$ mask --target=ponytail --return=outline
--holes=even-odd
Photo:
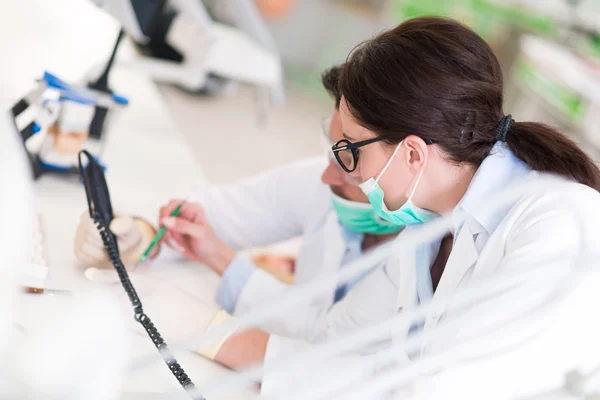
[[[505,139],[508,146],[514,154],[532,169],[537,171],[551,173],[566,177],[600,191],[600,170],[591,158],[571,139],[554,128],[541,123],[529,122],[517,122],[512,125]]]

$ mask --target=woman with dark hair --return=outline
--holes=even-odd
[[[385,269],[398,288],[397,312],[431,299],[431,306],[422,328],[427,336],[447,317],[471,312],[496,317],[490,310],[500,308],[505,316],[513,315],[504,296],[492,296],[457,310],[445,299],[471,284],[503,272],[524,272],[540,266],[546,271],[560,271],[567,277],[579,262],[583,248],[596,248],[595,240],[600,232],[600,171],[591,159],[569,138],[554,128],[535,122],[517,122],[503,112],[503,79],[499,64],[491,49],[477,34],[454,20],[427,17],[409,20],[359,45],[348,58],[340,77],[338,88],[342,97],[340,111],[344,136],[332,149],[341,167],[362,183],[361,187],[378,215],[389,222],[406,225],[424,223],[440,215],[452,213],[452,227],[448,235],[427,246],[419,246],[416,253],[404,252],[395,265],[392,259]],[[444,349],[452,338],[465,337],[472,327],[466,325],[446,340],[422,343],[421,353]],[[506,188],[519,182],[527,184],[527,190],[500,205],[491,201]],[[399,246],[406,231],[398,237]],[[372,307],[388,307],[381,304]]]

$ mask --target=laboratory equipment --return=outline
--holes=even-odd
[[[38,287],[28,286],[22,286],[22,289],[23,293],[30,294],[35,294],[58,295],[68,295],[72,293],[71,291],[62,289],[51,289]]]
[[[91,1],[117,19],[131,38],[138,50],[131,60],[121,60],[120,64],[146,72],[157,81],[175,84],[188,90],[212,93],[220,90],[228,81],[248,83],[256,86],[260,100],[257,104],[261,113],[271,104],[280,106],[284,101],[283,67],[273,40],[253,2],[248,0],[236,0],[227,2],[235,17],[237,28],[220,23],[212,19],[201,0],[175,0],[168,2],[164,0],[93,0]]]
[[[68,84],[53,74],[46,72],[34,88],[10,109],[30,158],[35,178],[46,172],[77,173],[77,153],[84,148],[93,153],[95,157],[100,158],[103,152],[106,136],[115,113],[129,103],[125,97],[110,92]],[[103,74],[98,82],[102,83],[107,74]]]
[[[82,179],[84,183],[90,216],[96,223],[108,255],[119,276],[121,282],[134,309],[134,319],[140,323],[158,350],[170,370],[181,385],[192,398],[199,400],[204,399],[194,384],[174,357],[170,350],[151,320],[144,312],[141,301],[120,258],[116,238],[108,228],[113,218],[113,212],[107,183],[104,174],[103,169],[89,152],[82,150],[79,156],[79,167]],[[84,168],[82,156],[86,157],[88,162]]]
[[[114,64],[116,53],[124,35],[124,31],[120,30],[109,59],[97,78],[86,85],[72,85],[47,72],[38,81],[37,85],[11,108],[12,113],[29,155],[35,178],[46,172],[77,173],[77,153],[84,148],[90,151],[99,159],[102,154],[107,132],[119,109],[128,104],[128,99],[114,92],[109,86],[109,76]]]

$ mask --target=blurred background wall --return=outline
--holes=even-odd
[[[600,0],[252,0],[258,5],[284,64],[287,102],[285,106],[269,110],[266,120],[260,121],[256,112],[256,93],[247,85],[239,85],[212,96],[203,96],[166,83],[159,84],[169,110],[210,180],[217,182],[227,182],[303,157],[323,154],[320,120],[331,111],[332,103],[322,88],[319,76],[324,69],[343,61],[354,46],[384,29],[394,26],[408,18],[423,15],[437,15],[453,17],[469,25],[487,40],[498,55],[505,75],[506,111],[519,120],[535,120],[558,126],[575,137],[598,160],[600,145]],[[88,0],[3,0],[0,16],[0,51],[3,56],[0,90],[4,98],[24,92],[45,69],[72,81],[80,79],[89,68],[106,58],[118,31],[118,23]],[[202,0],[214,17],[224,22],[228,22],[227,5],[231,0]],[[125,46],[118,54],[122,57],[132,50]],[[216,152],[215,147],[225,150]]]
[[[424,15],[437,15],[455,18],[465,23],[486,39],[498,56],[505,76],[506,110],[518,119],[541,121],[557,126],[573,135],[598,159],[600,143],[600,0],[340,0],[304,0],[299,2],[288,16],[270,24],[280,47],[290,82],[308,92],[320,93],[317,73],[329,65],[343,61],[351,49],[361,41],[408,18]]]

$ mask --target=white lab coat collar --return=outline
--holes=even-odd
[[[436,294],[443,297],[452,295],[461,281],[468,278],[479,257],[479,250],[475,243],[475,235],[484,232],[490,236],[516,202],[495,207],[481,207],[481,202],[499,193],[508,186],[525,177],[530,173],[530,168],[522,161],[517,158],[504,143],[499,142],[494,145],[490,154],[482,163],[478,169],[465,194],[453,212],[452,216],[454,227],[454,246],[446,265],[444,273],[437,287]],[[434,296],[432,305],[439,311],[429,316],[426,325],[437,320],[448,304],[438,304]]]
[[[513,206],[516,201],[496,207],[481,207],[482,201],[491,198],[518,180],[528,175],[531,170],[528,165],[516,157],[504,142],[497,142],[477,170],[465,194],[453,212],[453,222],[456,235],[464,222],[468,223],[472,233],[476,234],[484,231],[490,234],[495,230],[506,214]]]

